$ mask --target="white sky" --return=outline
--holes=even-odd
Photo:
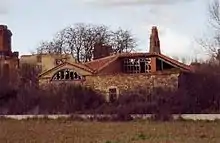
[[[209,0],[131,0],[55,0],[6,0],[0,0],[0,24],[7,24],[13,33],[13,49],[20,51],[20,54],[27,54],[37,47],[39,43],[43,40],[51,39],[56,32],[71,24],[82,22],[87,23],[100,24],[104,24],[113,28],[121,27],[125,29],[130,29],[135,36],[139,39],[137,48],[141,51],[148,51],[150,31],[152,26],[154,25],[158,26],[162,52],[167,55],[177,57],[184,57],[188,58],[201,57],[203,51],[199,49],[195,39],[200,37],[207,25],[207,8]]]

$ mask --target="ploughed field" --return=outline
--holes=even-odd
[[[0,143],[220,143],[220,122],[190,121],[161,122],[140,121],[122,122],[93,122],[67,121],[59,119],[57,120],[20,120],[10,120],[6,119],[4,120],[0,120]]]

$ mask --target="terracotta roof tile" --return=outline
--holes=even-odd
[[[99,71],[110,64],[111,63],[119,58],[140,57],[146,57],[151,56],[158,57],[172,63],[172,64],[176,64],[175,65],[186,70],[191,70],[191,67],[178,61],[171,58],[162,54],[154,53],[119,53],[121,54],[117,54],[103,58],[95,60],[85,63],[85,65],[86,65],[92,69],[96,71]]]
[[[117,55],[114,55],[110,56],[102,58],[95,60],[85,63],[85,65],[94,70],[97,71],[101,70],[104,66],[106,66],[118,58],[118,56]]]
[[[71,65],[74,66],[78,67],[79,68],[90,72],[94,72],[93,69],[92,69],[89,67],[83,64],[79,63],[75,63],[71,62],[73,63],[67,62],[66,63]]]
[[[58,56],[68,56],[72,54],[63,54],[49,53],[43,53],[41,54],[33,54],[25,55],[21,55],[21,57],[25,57],[38,56],[55,56],[53,55]]]

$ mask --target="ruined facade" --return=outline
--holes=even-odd
[[[34,65],[39,69],[40,73],[46,72],[47,71],[53,68],[66,62],[75,63],[76,61],[72,56],[71,54],[61,54],[63,55],[55,54],[34,54],[32,55],[22,55],[20,58],[20,65],[22,66],[24,64],[30,64]]]
[[[39,80],[42,85],[49,83],[64,83],[62,82],[77,84],[81,84],[85,86],[91,87],[96,90],[106,95],[106,99],[110,101],[118,97],[122,93],[128,90],[144,88],[150,91],[153,88],[158,87],[162,87],[175,89],[178,87],[179,75],[183,72],[191,72],[190,66],[186,65],[166,56],[161,53],[159,36],[158,35],[158,31],[156,27],[153,27],[150,37],[150,46],[149,51],[142,53],[125,53],[111,54],[111,47],[103,47],[102,45],[98,45],[94,50],[94,60],[84,63],[69,62],[65,62],[50,69],[44,72],[39,75]]]
[[[189,66],[179,62],[161,53],[160,42],[157,27],[152,27],[150,39],[149,51],[141,53],[122,53],[114,54],[111,46],[100,43],[95,43],[93,54],[93,60],[83,63],[78,62],[69,54],[62,55],[56,54],[44,54],[22,55],[19,61],[18,55],[19,56],[18,52],[12,52],[11,43],[12,32],[4,25],[0,25],[0,79],[5,79],[9,82],[15,74],[19,67],[26,63],[35,65],[40,70],[39,81],[40,85],[46,85],[49,83],[58,84],[63,83],[80,84],[84,86],[90,87],[106,96],[106,100],[113,101],[122,93],[131,90],[139,89],[143,88],[149,91],[157,87],[173,89],[178,89],[179,77],[181,73],[192,72],[192,68]]]
[[[0,25],[0,79],[4,79],[6,81],[12,81],[12,78],[15,78],[17,71],[17,70],[19,66],[19,53],[17,52],[12,52],[12,46],[11,41],[12,33],[8,28],[6,25]]]

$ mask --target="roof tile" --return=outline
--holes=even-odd
[[[102,58],[85,63],[85,65],[96,71],[99,71],[110,64],[111,63],[119,58],[127,58],[131,57],[129,58],[136,57],[145,57],[152,56],[161,58],[178,66],[179,67],[180,67],[186,70],[191,70],[190,66],[187,65],[171,58],[162,54],[154,53],[119,53],[121,54],[117,54]]]

